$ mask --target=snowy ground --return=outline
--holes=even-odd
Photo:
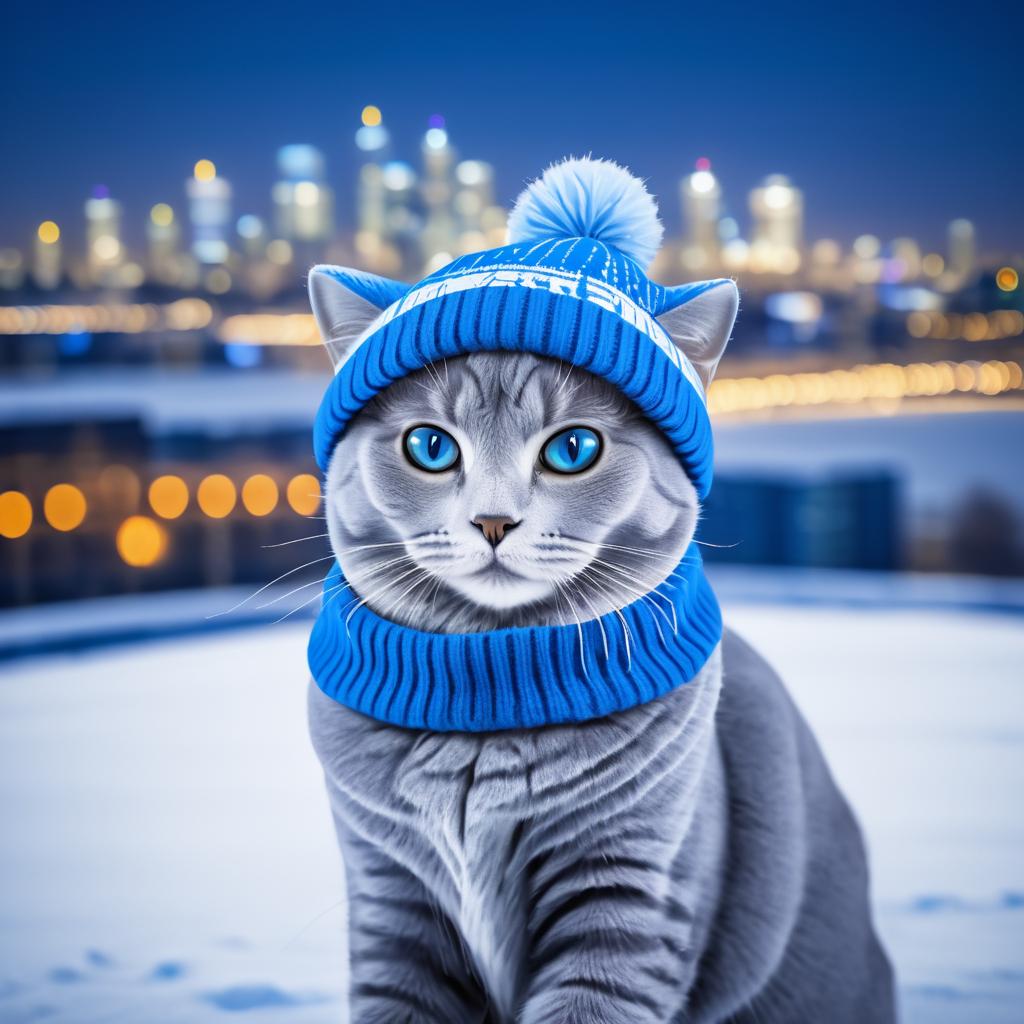
[[[234,1019],[319,1024],[342,1019],[344,904],[339,866],[320,778],[305,736],[303,662],[308,621],[0,663],[0,1022],[217,1022]],[[1020,1022],[1024,1000],[1024,829],[1019,800],[1024,784],[1024,620],[1019,612],[972,611],[921,602],[889,608],[770,601],[761,591],[727,605],[727,618],[775,662],[811,721],[868,834],[879,926],[899,970],[905,1022]]]

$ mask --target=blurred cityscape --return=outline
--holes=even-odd
[[[415,164],[399,159],[380,109],[365,106],[352,145],[359,165],[357,194],[338,203],[323,155],[314,145],[288,144],[279,149],[265,212],[234,210],[229,169],[196,159],[181,196],[156,196],[143,225],[127,219],[121,204],[102,184],[84,199],[83,244],[70,245],[82,226],[41,221],[31,244],[0,249],[0,607],[135,591],[265,581],[284,573],[301,584],[326,541],[310,536],[312,554],[298,558],[292,545],[308,535],[323,535],[309,427],[328,371],[305,294],[305,271],[316,262],[344,263],[413,281],[459,255],[503,243],[507,210],[495,196],[494,167],[482,159],[461,159],[443,117],[431,116]],[[755,425],[805,420],[808,450],[859,418],[956,415],[966,427],[987,420],[958,415],[1024,408],[1024,272],[1022,253],[987,251],[970,220],[949,221],[945,252],[926,251],[912,238],[883,239],[865,233],[846,246],[837,240],[804,238],[804,202],[814,198],[780,173],[755,182],[745,200],[725,195],[710,158],[680,168],[679,196],[659,196],[668,237],[651,275],[666,282],[733,275],[744,298],[733,342],[708,398],[726,454],[701,531],[710,559],[791,566],[1024,573],[1019,535],[1024,496],[997,483],[927,495],[886,459],[886,445],[874,457],[762,463],[735,456]],[[1002,465],[1007,477],[1019,477],[1019,464]]]

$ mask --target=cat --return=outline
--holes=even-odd
[[[692,677],[657,697],[590,719],[488,731],[430,731],[368,717],[310,685],[309,720],[314,748],[323,768],[347,880],[350,1020],[357,1024],[708,1024],[712,1022],[884,1024],[895,1020],[892,971],[870,920],[866,858],[859,830],[807,726],[769,665],[728,628]],[[606,658],[630,655],[631,631],[623,610],[638,603],[663,642],[686,625],[672,618],[700,512],[699,494],[672,443],[623,390],[578,365],[511,347],[433,359],[411,373],[397,373],[351,413],[327,464],[324,493],[328,532],[343,577],[325,587],[323,614],[333,607],[344,625],[365,605],[381,619],[428,634],[473,635],[515,627],[579,629],[581,661],[602,657],[600,642],[584,656],[584,630],[600,621]],[[362,387],[377,365],[364,353],[360,368],[347,363],[364,340],[391,318],[404,287],[327,271],[310,275],[312,307],[334,362]],[[732,329],[737,295],[731,283],[697,292],[658,321],[707,388]],[[521,250],[499,251],[512,276],[523,273]]]
[[[890,970],[871,928],[866,899],[866,867],[858,829],[805,725],[770,667],[737,636],[727,631],[720,650],[694,681],[651,703],[592,722],[489,734],[418,732],[375,722],[310,688],[310,719],[315,748],[324,767],[347,873],[352,1022],[539,1022],[892,1021]],[[615,389],[588,373],[528,354],[479,353],[446,362],[398,381],[358,414],[332,458],[325,491],[329,533],[346,577],[379,613],[424,631],[460,632],[591,618],[665,585],[693,535],[698,517],[696,494],[663,436]],[[547,431],[567,419],[594,426],[609,440],[600,472],[530,490],[521,469]],[[463,485],[411,470],[399,446],[410,423],[450,423],[474,454]],[[496,510],[519,524],[492,549],[473,519]]]

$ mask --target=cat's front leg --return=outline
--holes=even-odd
[[[351,1024],[482,1024],[486,1019],[486,1004],[481,990],[468,970],[454,926],[432,900],[423,884],[389,856],[365,840],[348,837],[343,845],[348,883],[350,976],[349,1003]]]
[[[518,1021],[522,1024],[661,1024],[674,1019],[683,1004],[686,980],[688,913],[673,901],[656,897],[660,868],[639,857],[612,850],[591,850],[547,871],[551,880],[535,900],[530,939],[530,981]]]

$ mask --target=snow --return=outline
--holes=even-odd
[[[0,1022],[218,1022],[238,1014],[258,1022],[325,1022],[342,1018],[345,913],[341,872],[319,771],[306,737],[304,647],[309,622],[290,620],[281,625],[182,637],[4,662],[0,674],[0,880]],[[880,608],[867,601],[841,605],[780,586],[774,596],[733,576],[723,582],[728,621],[759,647],[781,672],[811,723],[867,834],[879,928],[898,968],[906,1023],[1019,1021],[1024,987],[1024,825],[1019,808],[1024,779],[1023,629],[1019,610],[995,611],[920,600]]]

